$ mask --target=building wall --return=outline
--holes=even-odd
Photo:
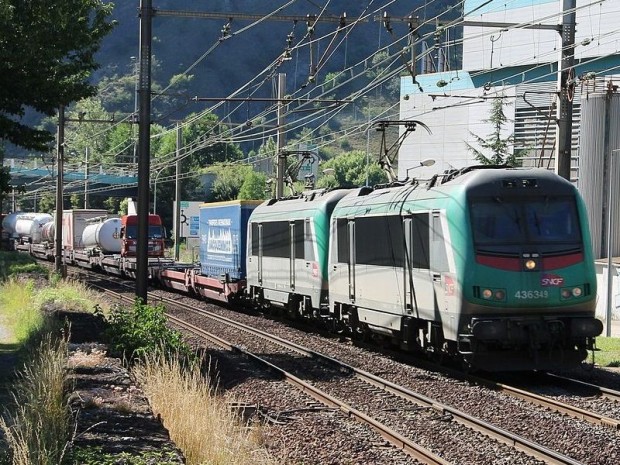
[[[401,78],[401,95],[408,97],[401,99],[400,120],[419,120],[428,126],[433,134],[429,134],[422,128],[418,128],[405,139],[399,151],[398,178],[404,180],[407,176],[407,169],[419,165],[420,161],[429,158],[435,159],[436,164],[430,167],[421,167],[409,172],[410,177],[424,178],[446,170],[478,164],[474,156],[468,149],[467,143],[479,149],[476,139],[472,133],[486,139],[495,130],[489,121],[493,95],[505,95],[506,104],[504,111],[509,119],[514,119],[515,86],[494,87],[486,91],[480,88],[475,88],[467,72],[458,72],[458,80],[455,73],[442,73],[419,76],[418,80],[427,92],[416,92],[410,78]],[[514,125],[510,122],[505,125],[502,137],[508,137],[514,130]],[[437,84],[440,80],[451,81],[448,85],[438,89]]]

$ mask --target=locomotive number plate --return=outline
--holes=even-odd
[[[549,292],[546,290],[518,290],[513,296],[517,299],[545,299],[549,297]]]

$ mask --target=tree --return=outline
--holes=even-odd
[[[185,119],[190,122],[183,125],[182,135],[183,143],[183,151],[181,163],[181,200],[205,200],[200,178],[193,175],[203,173],[207,167],[213,166],[216,162],[234,161],[239,159],[244,155],[237,145],[224,140],[218,135],[225,129],[215,114],[207,113],[203,115],[192,114]],[[175,130],[161,130],[161,136],[153,139],[151,150],[155,157],[154,163],[161,167],[156,187],[157,191],[157,212],[165,223],[171,224],[173,216],[173,208],[172,201],[175,195],[175,161],[177,146],[177,135]],[[218,184],[218,188],[222,189],[221,194],[227,198],[230,194],[230,187],[234,186],[234,196],[230,199],[235,199],[243,180],[237,180],[238,184],[232,184],[222,178]],[[159,199],[167,199],[161,203]]]
[[[56,207],[56,199],[55,194],[51,193],[45,193],[41,198],[39,202],[38,211],[44,213],[53,213]]]
[[[244,181],[253,171],[251,166],[247,165],[217,165],[209,169],[209,171],[215,173],[217,177],[212,186],[211,197],[211,201],[220,201],[233,200],[237,199]]]
[[[371,62],[371,67],[364,73],[371,81],[380,80],[389,74],[391,62],[396,61],[392,56],[391,58],[389,51],[385,50],[374,53]],[[378,87],[378,95],[380,98],[382,87],[387,91],[387,96],[392,98],[398,95],[400,88],[400,76],[394,76]]]
[[[75,193],[70,196],[70,200],[71,208],[74,209],[79,209],[83,207],[84,203],[84,199],[83,195],[82,195]]]
[[[95,57],[102,40],[115,25],[108,19],[115,5],[98,0],[56,0],[51,8],[49,0],[0,0],[0,138],[25,148],[44,151],[53,139],[53,134],[46,130],[30,127],[24,121],[25,112],[30,109],[48,116],[54,115],[59,107],[95,94],[97,88],[89,82],[90,73],[98,68]]]
[[[241,187],[237,198],[240,200],[261,200],[265,199],[266,193],[266,176],[262,173],[251,171],[245,178]]]
[[[120,210],[120,205],[121,201],[119,198],[113,197],[109,197],[103,202],[104,204],[104,208],[106,208],[109,213],[114,215],[119,214]]]
[[[347,188],[360,187],[366,185],[366,178],[368,174],[368,186],[385,183],[388,181],[386,172],[376,162],[367,163],[367,157],[365,152],[361,151],[352,151],[335,157],[326,162],[321,165],[321,170],[334,169],[334,173],[320,177],[317,183],[317,187],[332,188],[336,187]]]
[[[484,165],[501,165],[505,164],[513,166],[517,165],[517,154],[510,150],[514,140],[514,133],[502,139],[502,135],[505,124],[509,121],[505,114],[504,109],[505,101],[501,97],[493,100],[489,118],[483,121],[493,124],[493,132],[484,138],[470,132],[482,150],[480,150],[467,143],[466,144],[469,151],[474,154],[477,161]],[[488,157],[485,152],[490,154]]]
[[[3,211],[2,207],[5,197],[10,193],[12,189],[10,173],[10,168],[2,166],[4,158],[4,150],[2,146],[0,146],[0,211]]]

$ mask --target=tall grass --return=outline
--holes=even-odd
[[[53,304],[54,309],[61,310],[78,312],[82,311],[87,312],[93,311],[96,303],[100,301],[100,295],[79,281],[67,280],[51,280],[49,286],[39,289],[36,293],[34,305],[41,308],[47,305]],[[105,308],[101,309],[106,313],[108,304],[104,304]]]
[[[10,451],[11,465],[60,465],[71,434],[71,414],[66,400],[65,369],[68,354],[67,342],[63,339],[55,339],[48,333],[37,348],[32,352],[33,356],[29,364],[24,367],[19,374],[19,379],[13,390],[14,405],[0,421],[0,428],[3,432]]]
[[[41,330],[44,317],[43,308],[50,306],[57,310],[86,311],[94,311],[95,305],[99,300],[97,293],[91,290],[81,283],[74,281],[63,281],[51,282],[49,286],[40,287],[32,280],[9,278],[0,285],[0,323],[8,335],[5,341],[20,344],[26,342],[31,335]],[[103,303],[103,312],[109,311],[107,304]]]
[[[46,274],[45,268],[38,264],[34,258],[24,254],[12,251],[0,251],[0,279],[5,279],[13,275],[23,273],[31,273]]]
[[[34,304],[35,294],[35,286],[33,281],[22,282],[14,279],[10,279],[4,282],[0,288],[0,322],[10,336],[10,342],[20,344],[26,341],[32,333],[40,329],[43,323],[43,316],[38,306]]]
[[[207,464],[220,465],[259,465],[272,463],[266,452],[258,443],[259,432],[245,426],[223,398],[217,396],[215,387],[209,382],[209,378],[202,375],[198,362],[189,367],[180,362],[179,357],[167,357],[155,355],[146,358],[144,362],[134,367],[134,372],[150,402],[154,412],[165,419],[165,425],[175,443],[183,452],[189,465]]]

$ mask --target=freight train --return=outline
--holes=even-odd
[[[152,269],[152,278],[164,287],[219,300],[248,302],[264,309],[276,309],[298,319],[322,322],[332,329],[355,337],[377,339],[436,357],[450,356],[473,368],[496,371],[568,368],[583,362],[602,331],[602,323],[595,318],[596,278],[584,203],[573,185],[547,170],[479,166],[451,171],[422,182],[417,180],[376,188],[307,191],[295,197],[255,202],[240,201],[204,204],[200,211],[200,261],[199,265],[163,264]]]
[[[106,210],[96,209],[83,210],[64,210],[62,220],[62,263],[70,265],[74,265],[90,269],[96,269],[121,276],[135,278],[137,269],[136,260],[137,215],[110,216]],[[14,250],[25,251],[41,259],[55,260],[55,221],[51,215],[44,213],[32,213],[16,212],[6,216],[2,223],[3,230],[8,233]],[[156,215],[148,215],[148,260],[150,273],[153,269],[173,262],[164,257],[164,247],[165,233],[160,217]]]

